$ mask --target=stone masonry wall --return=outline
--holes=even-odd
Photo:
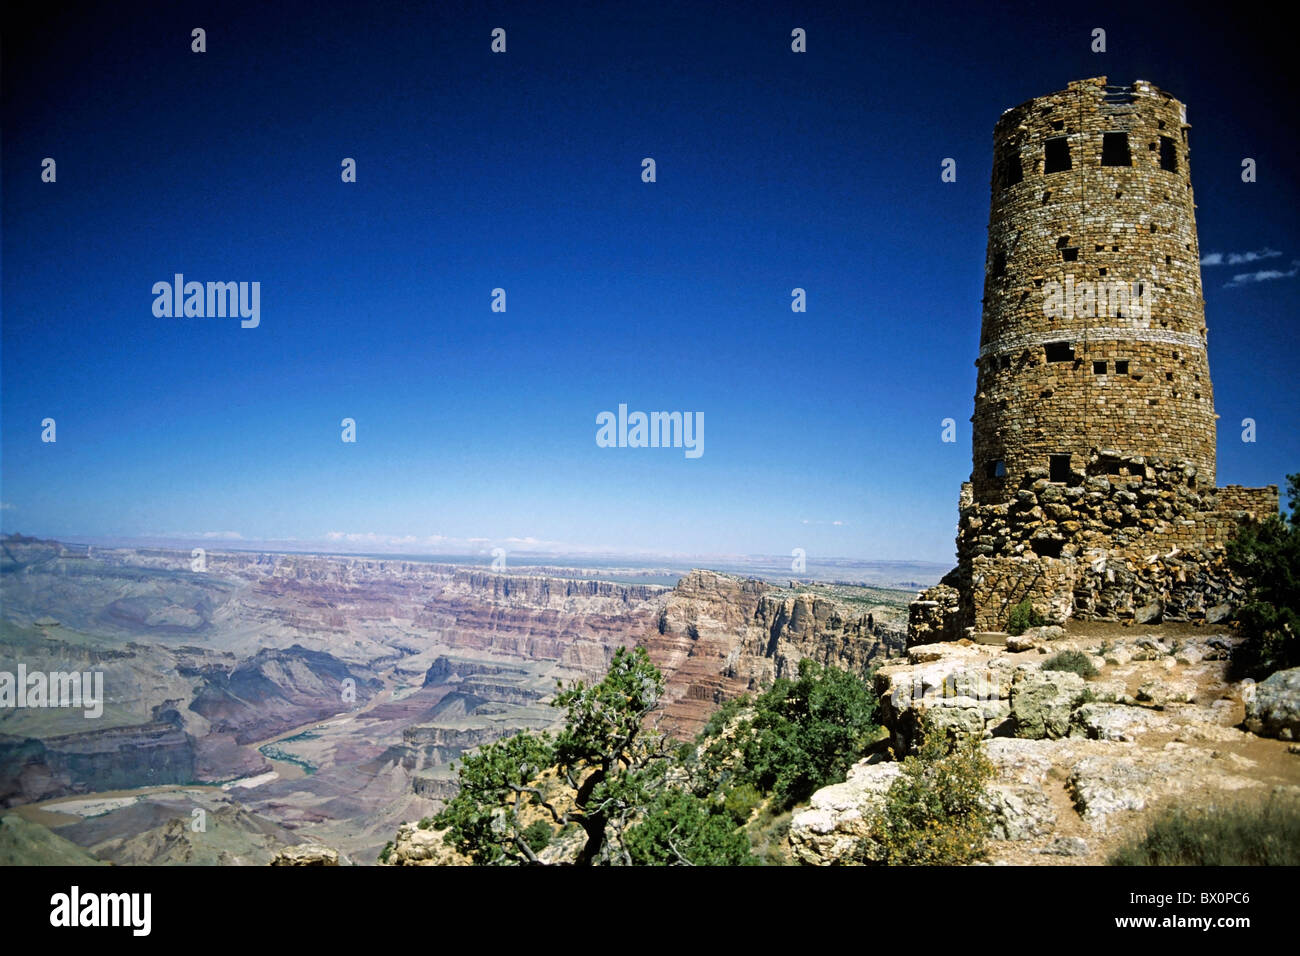
[[[1067,456],[1067,466],[1079,471],[1090,447],[1113,448],[1126,455],[1155,453],[1192,462],[1204,486],[1215,485],[1215,417],[1206,350],[1206,333],[1189,169],[1186,112],[1181,103],[1146,82],[1111,88],[1102,77],[1071,83],[1065,91],[1032,100],[1006,112],[996,126],[984,304],[975,405],[972,479],[977,502],[1006,501],[1029,469],[1048,466],[1051,455]]]
[[[970,501],[962,508],[958,537],[959,566],[967,583],[962,615],[975,630],[1001,630],[1009,609],[1026,596],[1050,621],[1061,622],[1070,617],[1110,620],[1221,620],[1243,593],[1227,569],[1224,549],[1241,520],[1278,512],[1278,488],[1209,490],[1202,494],[1197,488],[1197,470],[1189,461],[1167,462],[1159,458],[1111,456],[1093,452],[1078,483],[1052,483],[1043,469],[1028,469],[1008,503],[980,505]]]

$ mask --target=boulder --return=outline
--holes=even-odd
[[[1088,821],[1096,823],[1119,811],[1144,809],[1153,783],[1151,772],[1131,760],[1118,758],[1086,757],[1072,768],[1067,784],[1079,812]]]
[[[860,762],[850,768],[846,781],[814,792],[808,809],[796,814],[791,823],[789,838],[792,853],[798,862],[814,865],[832,865],[849,861],[864,839],[869,843],[869,827],[871,819],[883,806],[885,794],[901,772],[900,762]]]
[[[1041,646],[1040,640],[1026,632],[1025,634],[1008,636],[1005,642],[1006,650],[1016,653],[1033,650]]]
[[[992,815],[990,835],[995,839],[1008,840],[1026,840],[1039,838],[1050,834],[1056,824],[1056,814],[1047,795],[1038,787],[999,783],[987,786],[987,803]]]
[[[1300,740],[1300,667],[1276,672],[1263,681],[1255,685],[1252,692],[1244,693],[1246,707],[1245,726],[1254,734],[1286,740]]]
[[[458,866],[469,865],[469,859],[462,856],[444,842],[445,830],[428,828],[422,829],[417,824],[408,823],[400,825],[393,846],[388,855],[386,863],[393,866]]]
[[[1015,736],[1032,739],[1064,737],[1068,732],[1071,712],[1084,695],[1086,685],[1082,677],[1074,673],[1058,671],[1018,672],[1011,689],[1011,713],[1015,723]]]
[[[1059,837],[1037,851],[1041,854],[1073,857],[1086,856],[1089,851],[1088,843],[1083,839],[1078,837]]]
[[[1167,719],[1146,709],[1113,703],[1091,702],[1080,706],[1072,715],[1070,732],[1072,736],[1080,736],[1098,740],[1123,741],[1134,741],[1142,734],[1155,730],[1167,729],[1171,724]]]
[[[1137,697],[1139,701],[1149,702],[1158,706],[1163,706],[1168,703],[1185,703],[1190,702],[1195,698],[1196,686],[1193,681],[1170,681],[1154,679],[1145,682],[1138,688]]]
[[[302,844],[287,847],[278,852],[270,862],[270,866],[339,866],[339,853],[328,847],[317,844]]]

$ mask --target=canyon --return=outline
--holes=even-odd
[[[455,760],[463,752],[510,733],[553,726],[559,716],[549,702],[559,684],[599,679],[617,647],[643,645],[665,675],[667,687],[659,728],[679,738],[691,737],[721,702],[764,686],[808,657],[862,672],[904,652],[907,605],[916,582],[896,581],[904,587],[767,580],[705,570],[689,570],[672,587],[638,582],[638,569],[565,578],[555,566],[498,571],[402,558],[259,552],[206,552],[201,572],[194,570],[190,552],[160,548],[92,548],[7,535],[0,557],[0,661],[36,671],[77,670],[103,673],[103,714],[93,721],[61,708],[0,708],[0,802],[6,827],[35,847],[69,840],[92,858],[121,863],[180,862],[266,863],[288,845],[324,842],[353,862],[369,863],[400,824],[435,812],[456,790]]]

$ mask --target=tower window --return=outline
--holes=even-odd
[[[986,477],[992,479],[1003,479],[1006,475],[1006,470],[1004,461],[999,459],[997,460],[991,459],[986,462],[985,473]]]
[[[1067,342],[1054,342],[1045,344],[1045,359],[1047,363],[1073,361],[1075,357],[1073,347]]]
[[[1123,132],[1108,132],[1103,134],[1103,144],[1101,166],[1132,166],[1127,134]]]
[[[1044,144],[1045,154],[1045,160],[1044,173],[1048,174],[1058,172],[1071,170],[1071,162],[1067,137],[1055,137],[1046,140]]]
[[[1049,481],[1054,482],[1060,482],[1065,483],[1069,481],[1071,473],[1071,454],[1055,454],[1049,456]]]
[[[1076,247],[1068,247],[1061,250],[1063,262],[1064,261],[1070,262],[1078,260],[1079,249]]]
[[[1105,360],[1093,362],[1093,371],[1095,375],[1107,375],[1108,364]]]
[[[1018,150],[1012,148],[1001,158],[999,176],[1003,188],[1020,183],[1023,179],[1023,174],[1021,162]]]
[[[1005,254],[999,251],[995,253],[991,268],[993,277],[1001,277],[1005,275],[1006,271],[1006,259]]]
[[[1174,172],[1178,171],[1177,155],[1175,142],[1171,137],[1160,136],[1160,168],[1167,171]]]
[[[1115,372],[1119,375],[1125,375],[1129,374],[1129,362],[1126,360],[1117,360],[1115,364]]]
[[[1010,368],[1011,358],[1009,354],[1004,354],[999,357],[1000,368],[1005,370]]]

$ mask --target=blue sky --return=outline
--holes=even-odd
[[[1275,484],[1300,466],[1294,343],[1300,250],[1291,79],[1277,74],[1282,39],[1220,9],[1057,5],[975,13],[956,4],[913,7],[603,3],[566,5],[424,4],[130,5],[4,29],[2,529],[74,540],[144,536],[457,553],[466,545],[534,550],[771,554],[950,561],[959,485],[967,476],[994,124],[1002,110],[1086,76],[1149,80],[1187,103],[1201,251],[1226,260],[1203,270],[1219,431],[1219,483]],[[154,317],[152,285],[179,272],[194,281],[260,281],[262,320]],[[596,415],[618,407],[704,413],[705,450],[597,447]],[[507,53],[489,52],[492,28],[507,29]],[[808,53],[790,52],[792,28],[807,29]],[[1107,53],[1089,51],[1092,28],[1107,29]],[[1258,160],[1258,182],[1240,182],[1244,156]],[[940,442],[942,418],[957,419],[958,442]],[[191,28],[207,30],[207,53],[191,53]],[[357,183],[340,181],[342,158],[357,160]],[[807,290],[807,313],[790,311],[792,288]],[[957,159],[957,182],[939,181],[944,157]],[[45,156],[57,159],[57,183],[40,182]],[[1240,441],[1243,417],[1257,420],[1257,442]],[[44,418],[57,420],[57,443],[40,441]],[[642,158],[655,158],[657,182],[641,182]],[[355,419],[357,442],[341,442],[341,419]],[[490,311],[494,287],[506,289],[506,312]]]

